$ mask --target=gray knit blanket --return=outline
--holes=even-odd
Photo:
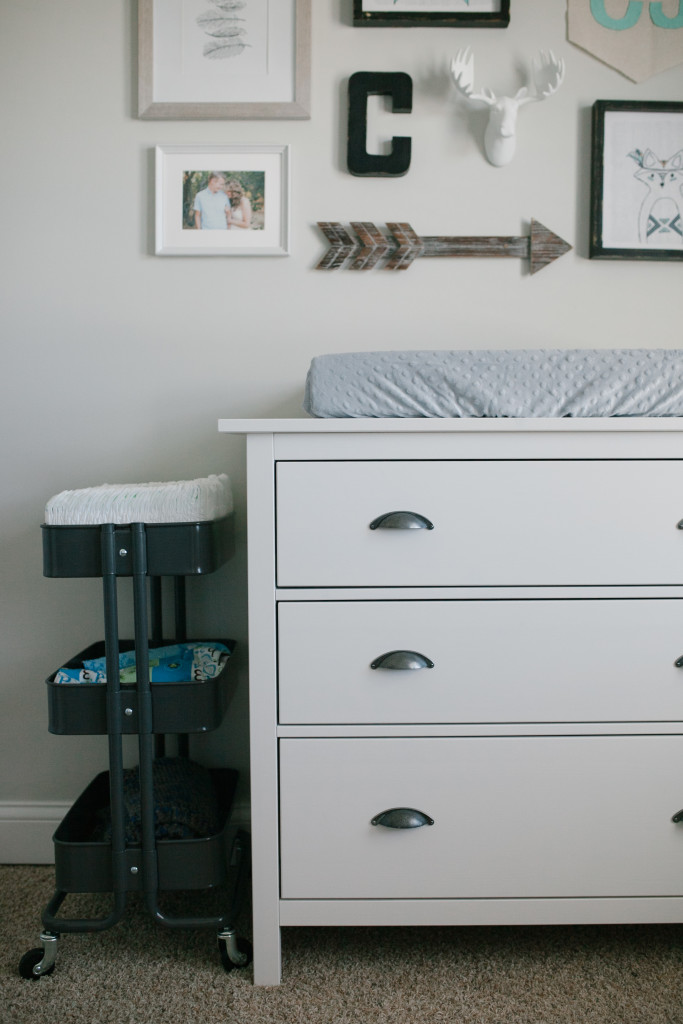
[[[619,350],[492,350],[470,351],[394,351],[321,355],[313,358],[307,375],[304,410],[314,417],[668,417],[683,415],[683,349]]]
[[[156,839],[183,839],[204,838],[215,835],[220,829],[220,814],[209,770],[189,760],[169,757],[156,760],[153,765],[154,807],[154,829]],[[125,821],[125,839],[128,844],[140,843],[142,839],[142,826],[139,766],[123,771],[123,801]],[[107,807],[101,810],[93,822],[92,841],[111,841],[111,810]]]

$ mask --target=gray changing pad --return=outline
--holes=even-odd
[[[683,416],[683,350],[620,350],[397,351],[322,355],[313,358],[307,375],[304,410],[315,417],[542,417]]]

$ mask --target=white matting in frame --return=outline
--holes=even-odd
[[[160,255],[191,255],[258,256],[289,255],[289,145],[189,145],[185,146],[156,146],[156,206],[155,254]],[[245,197],[249,228],[230,221],[244,220],[242,199],[235,199],[235,192]]]
[[[658,112],[610,111],[605,113],[603,183],[603,246],[609,248],[631,248],[635,249],[683,247],[681,216],[683,209],[683,108],[680,113]],[[657,213],[660,209],[666,212],[678,211],[678,227],[675,226],[675,215],[669,218],[673,225],[663,232]]]
[[[311,0],[139,0],[138,15],[139,49],[139,117],[151,119],[305,119],[310,117],[310,40]]]

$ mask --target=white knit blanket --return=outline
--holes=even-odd
[[[82,489],[62,491],[48,500],[45,511],[45,523],[49,525],[98,525],[110,523],[124,525],[139,521],[150,524],[207,521],[225,516],[232,511],[233,503],[229,478],[225,473],[189,481],[155,482],[128,484],[106,484]]]

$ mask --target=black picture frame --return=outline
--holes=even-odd
[[[683,103],[677,102],[597,100],[592,107],[590,228],[589,259],[648,260],[683,260]]]
[[[368,11],[363,9],[364,0],[353,0],[353,25],[357,27],[443,27],[466,28],[506,28],[510,20],[510,0],[499,0],[499,10],[491,12],[461,11],[450,13],[423,10],[381,11]]]

